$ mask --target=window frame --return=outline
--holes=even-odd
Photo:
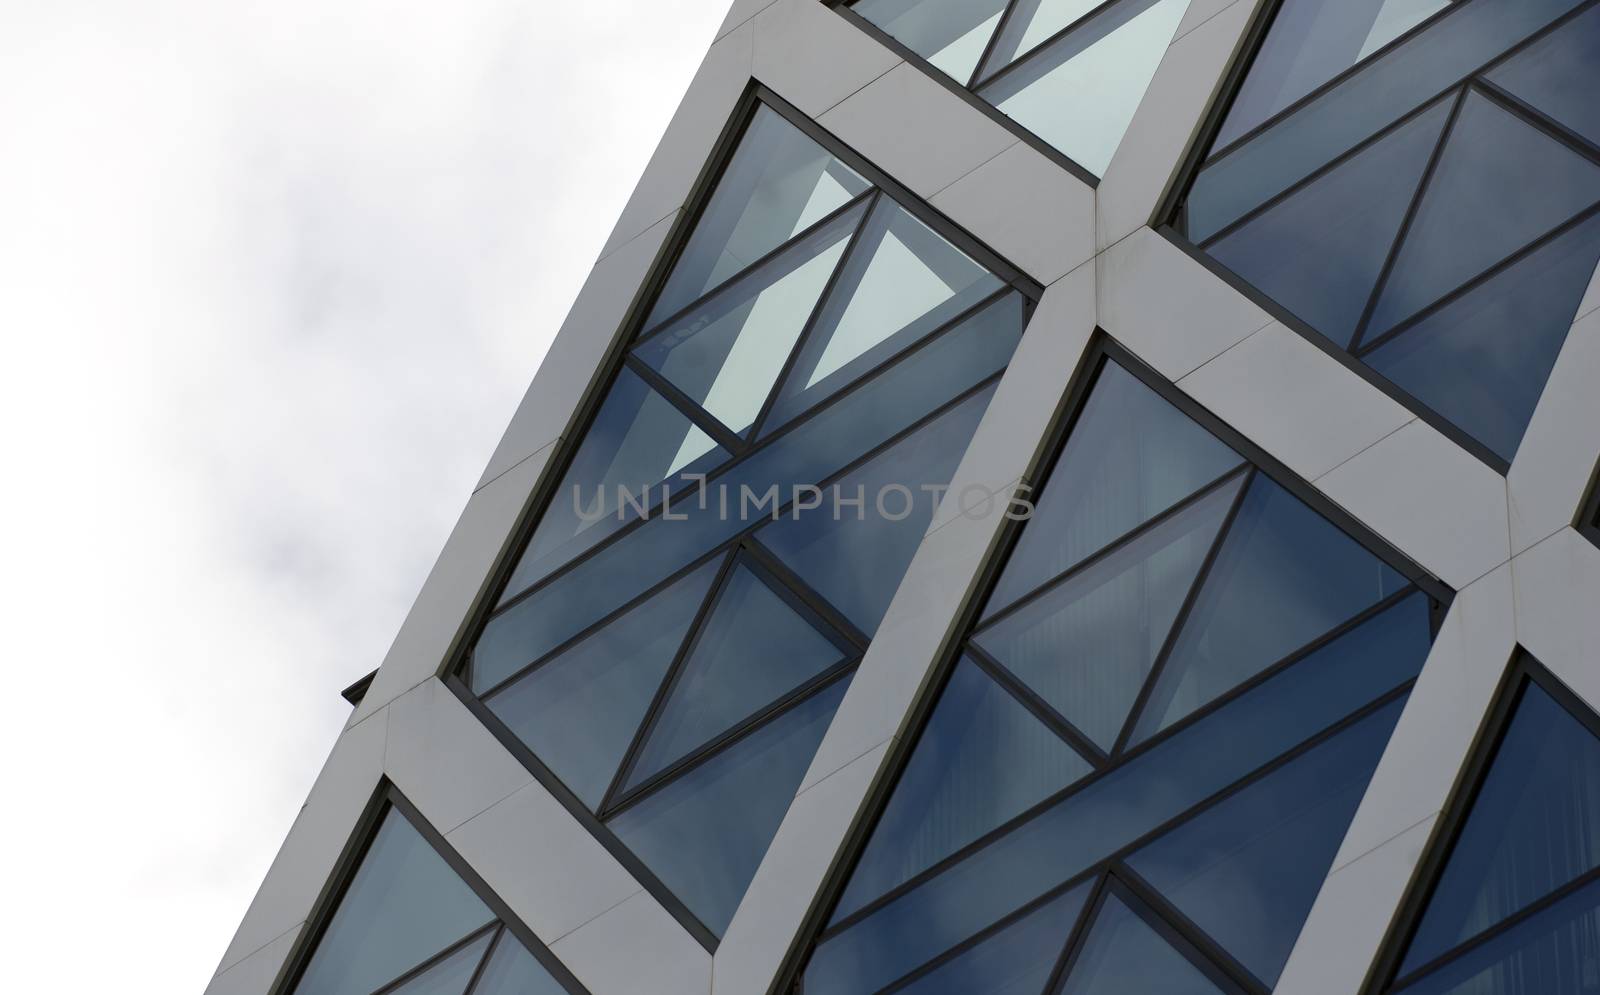
[[[1590,495],[1579,514],[1575,528],[1592,542],[1600,547],[1600,465],[1597,465],[1591,485]]]

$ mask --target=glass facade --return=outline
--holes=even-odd
[[[932,72],[966,88],[1045,147],[1061,153],[1091,178],[1103,175],[1189,5],[1187,0],[852,0],[847,9],[915,55]]]
[[[1600,257],[1600,59],[1600,8],[1578,0],[1281,0],[1221,116],[1171,223],[1176,233],[1276,306],[1277,315],[1328,349],[1352,356],[1377,381],[1498,470],[1512,461]]]
[[[1600,478],[1597,479],[1584,511],[1580,514],[1579,529],[1587,535],[1596,545],[1600,545]]]
[[[800,984],[806,995],[865,995],[893,991],[985,995],[1265,992],[1274,986],[1433,640],[1434,595],[1310,505],[1172,402],[1169,389],[1107,344],[1026,523],[1015,525],[1011,547],[810,953]]]
[[[1413,995],[1464,995],[1468,993],[1580,995],[1600,990],[1600,721],[1534,661],[1519,662],[1503,706],[1495,714],[1489,748],[1469,788],[1443,821],[1426,886],[1397,935],[1405,938],[1392,962],[1385,991]]]
[[[708,947],[716,944],[738,905],[926,529],[1021,334],[1038,289],[907,197],[870,178],[870,166],[840,155],[771,105],[756,103],[668,271],[459,674],[458,691]]]
[[[326,916],[321,930],[285,991],[303,995],[584,995],[584,991],[540,945],[527,943],[491,909],[477,889],[466,881],[423,833],[419,818],[395,798],[385,802],[348,881]]]

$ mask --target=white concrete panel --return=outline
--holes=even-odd
[[[753,27],[748,22],[717,38],[707,53],[602,250],[602,258],[684,206],[694,184],[751,78],[753,51]]]
[[[719,39],[729,33],[772,5],[777,0],[734,0],[716,36]]]
[[[1522,645],[1594,709],[1600,712],[1600,550],[1573,529],[1564,529],[1512,560],[1512,570],[1516,594],[1517,633]]]
[[[929,198],[1018,141],[1011,133],[930,78],[924,71],[903,62],[844,100],[818,119],[825,128],[921,197]]]
[[[789,810],[725,934],[713,960],[713,993],[759,993],[768,991],[793,940],[840,854],[847,834],[881,772],[890,744],[884,744],[799,794]]]
[[[1451,587],[1460,590],[1509,558],[1506,489],[1501,476],[1421,420],[1411,422],[1315,481],[1321,490],[1379,535]]]
[[[1271,316],[1171,242],[1145,227],[1098,256],[1099,326],[1168,379],[1175,382],[1273,321]]]
[[[1170,183],[1174,183],[1185,153],[1201,127],[1206,112],[1219,91],[1227,69],[1241,45],[1258,0],[1241,0],[1176,40],[1167,51],[1098,188],[1097,246],[1107,248],[1150,222]]]
[[[1043,284],[1052,283],[1094,256],[1095,190],[1055,164],[1027,142],[1018,142],[942,190],[931,203],[1006,259]]]
[[[1225,9],[1237,3],[1251,1],[1249,0],[1191,0],[1175,34],[1175,40],[1186,35]]]
[[[679,924],[649,895],[641,892],[602,914],[550,946],[552,951],[593,995],[705,995],[711,991],[711,955],[685,933]]]
[[[1600,310],[1573,325],[1507,476],[1513,548],[1518,553],[1575,521],[1600,456],[1600,392],[1594,388],[1600,381]]]
[[[548,945],[638,892],[643,888],[541,783],[534,782],[445,835],[447,840],[522,921]],[[684,944],[698,945],[677,926]]]
[[[621,326],[678,217],[676,212],[595,265],[551,345],[478,483],[480,488],[568,432],[580,401],[593,383],[606,354],[618,336],[626,333]]]
[[[343,732],[322,769],[221,962],[218,972],[225,971],[309,918],[313,906],[381,779],[388,714],[384,711]]]
[[[1435,819],[1429,818],[1330,874],[1325,881],[1280,978],[1273,995],[1328,995],[1357,992],[1375,957],[1429,839]]]
[[[1306,479],[1315,479],[1414,419],[1408,410],[1283,324],[1274,321],[1179,381],[1181,389]]]
[[[894,52],[816,0],[778,0],[753,19],[754,33],[753,75],[808,116],[815,118],[902,61]]]
[[[471,495],[462,514],[430,572],[364,698],[357,707],[357,715],[364,718],[412,688],[439,674],[459,636],[463,634],[480,599],[492,595],[488,588],[494,568],[507,551],[532,492],[555,449],[554,442]]]
[[[1495,691],[1514,654],[1516,641],[1510,564],[1505,564],[1458,593],[1332,866],[1337,869],[1422,820],[1440,812],[1494,698]]]
[[[205,990],[205,995],[267,995],[271,988],[302,929],[302,924],[290,929],[260,949],[250,954],[238,963],[215,976]]]
[[[532,776],[440,680],[430,679],[394,701],[390,708],[385,770],[390,779],[439,833],[446,833],[533,782]]]

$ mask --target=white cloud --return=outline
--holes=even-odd
[[[709,41],[725,5],[694,0],[614,0],[601,4],[460,0],[447,4],[369,0],[153,0],[142,4],[0,1],[0,429],[5,457],[6,568],[0,574],[11,673],[0,737],[8,761],[3,928],[13,942],[7,988],[18,991],[196,992],[202,989],[347,712],[336,691],[376,665]]]

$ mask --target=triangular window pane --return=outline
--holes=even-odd
[[[1006,5],[1007,0],[859,0],[850,9],[914,51],[936,67],[963,85],[971,78]]]
[[[385,990],[384,995],[464,995],[494,936],[494,931],[490,930],[415,977],[396,987]]]
[[[744,563],[736,563],[709,616],[691,645],[687,659],[624,787],[632,788],[840,662],[845,655],[836,642],[818,631],[819,619],[806,619]]]
[[[1131,0],[1102,13],[981,90],[984,99],[1097,177],[1103,174],[1130,123],[1187,7],[1188,0]]]
[[[796,792],[848,683],[840,680],[621,812],[606,823],[614,833],[713,934],[723,934]]]
[[[775,409],[762,431],[766,434],[878,366],[899,351],[966,311],[1003,286],[1000,280],[894,202],[884,198],[874,207],[816,321],[782,390]]]
[[[1407,585],[1407,581],[1381,560],[1264,475],[1257,475],[1239,510],[1139,720],[1132,742],[1141,742]]]
[[[1074,961],[1061,995],[1220,995],[1222,990],[1185,957],[1176,950],[1113,892],[1107,894],[1088,936]]]
[[[1554,240],[1361,357],[1369,366],[1465,431],[1509,463],[1515,455],[1600,256],[1600,217],[1593,218]]]
[[[707,594],[721,562],[715,560],[699,568],[486,700],[489,709],[592,810],[599,805]],[[491,686],[494,675],[479,676],[475,653],[474,686]]]
[[[1445,865],[1399,971],[1404,976],[1600,865],[1600,741],[1535,682],[1526,683],[1519,704]]]
[[[1488,79],[1592,142],[1600,144],[1600,100],[1596,100],[1596,82],[1600,77],[1600,8],[1591,8],[1488,74]]]
[[[1600,199],[1600,167],[1524,122],[1475,91],[1469,90],[1374,312],[1366,336],[1379,335]]]
[[[948,684],[834,913],[840,919],[1090,772],[1091,766],[1042,722],[968,658],[963,658]]]
[[[1041,995],[1061,952],[1091,890],[1086,883],[1057,897],[990,936],[897,992],[901,995]]]
[[[822,490],[815,507],[763,528],[756,537],[773,554],[846,616],[861,631],[869,636],[876,631],[936,511],[935,494],[927,488],[947,486],[977,427],[994,389],[986,387]]]
[[[482,975],[469,995],[567,995],[566,989],[554,979],[533,954],[506,929],[502,934]]]
[[[675,492],[694,485],[685,475],[705,474],[731,457],[684,414],[627,368],[622,369],[548,504],[500,599],[503,604],[637,517],[637,506],[659,504],[663,487]]]
[[[1097,8],[1105,0],[1017,0],[1013,10],[985,68],[985,78],[1024,55]]]
[[[756,112],[654,306],[648,327],[669,317],[869,188],[868,182],[771,109],[761,105]]]
[[[391,807],[386,813],[295,989],[295,995],[338,995],[376,991],[497,918],[398,810]]]
[[[1130,858],[1129,866],[1269,988],[1275,985],[1391,733],[1395,713],[1373,714],[1174,829]]]
[[[1448,116],[1449,101],[1442,100],[1383,138],[1206,248],[1209,254],[1337,344],[1345,347],[1352,338]]]
[[[975,636],[973,642],[1013,672],[1102,749],[1109,753],[1181,606],[1241,486],[1241,475],[1133,540]]]
[[[1109,361],[1102,368],[1063,453],[1041,493],[1031,495],[1037,504],[987,604],[988,617],[1222,476],[1241,462],[1239,456],[1122,368]]]

